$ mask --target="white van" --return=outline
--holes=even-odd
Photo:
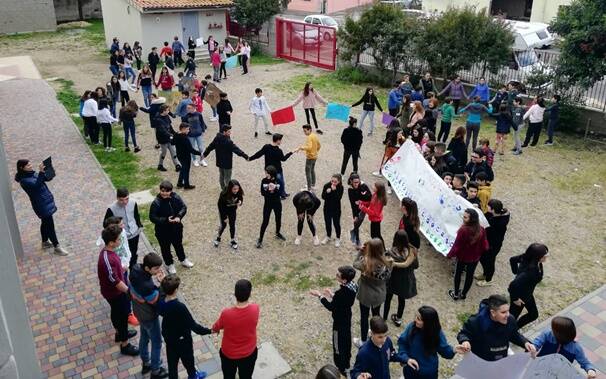
[[[515,38],[514,49],[519,50],[526,50],[534,48],[546,48],[550,46],[554,43],[554,39],[548,29],[548,25],[543,23],[536,23],[513,21],[508,22],[512,27],[512,31]]]

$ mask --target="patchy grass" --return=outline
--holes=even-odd
[[[311,266],[311,262],[306,261],[293,265],[287,265],[288,271],[280,275],[279,270],[279,266],[274,264],[271,268],[272,272],[267,272],[259,271],[253,274],[252,279],[251,279],[254,285],[263,285],[267,286],[280,285],[286,285],[302,292],[307,291],[313,288],[319,288],[328,287],[334,284],[334,279],[324,275],[312,276],[307,271]]]
[[[85,30],[82,34],[83,39],[85,39],[91,46],[95,46],[99,48],[100,53],[109,53],[109,50],[105,44],[105,37],[103,21],[104,20],[98,19],[94,20],[87,21],[92,25],[84,29]]]
[[[270,65],[282,63],[286,62],[282,59],[273,57],[264,53],[259,53],[251,55],[250,63],[252,66],[259,65]]]

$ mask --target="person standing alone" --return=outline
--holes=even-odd
[[[318,157],[318,153],[321,147],[317,134],[312,132],[312,127],[308,124],[302,125],[303,133],[307,136],[306,143],[298,148],[296,152],[303,150],[306,154],[305,169],[306,182],[307,186],[304,190],[315,191],[316,178],[315,169],[315,165]]]

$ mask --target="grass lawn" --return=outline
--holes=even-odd
[[[282,63],[286,62],[282,59],[273,57],[264,53],[258,53],[252,55],[250,60],[250,64],[254,66],[255,65],[269,65]]]

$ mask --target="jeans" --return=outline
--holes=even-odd
[[[467,122],[466,125],[466,147],[468,150],[470,141],[472,138],[472,133],[473,135],[473,140],[472,149],[476,149],[477,145],[478,136],[480,128],[480,124],[471,123]]]
[[[521,141],[520,137],[524,126],[523,122],[522,124],[518,125],[517,130],[514,131],[514,147],[516,151],[521,151]]]
[[[512,314],[517,321],[518,328],[521,328],[537,319],[539,315],[534,296],[531,295],[531,297],[523,300],[524,304],[521,306],[514,304],[513,301],[518,299],[511,299],[510,310],[511,316]],[[521,313],[524,308],[526,308],[527,312],[523,317],[519,317]]]
[[[115,118],[116,118],[117,108],[116,110],[117,103],[119,100],[119,95],[116,97],[112,97],[111,99],[111,103],[109,104],[110,110],[111,115]]]
[[[220,81],[220,66],[217,66],[213,65],[213,81]]]
[[[107,123],[102,123],[104,124],[101,124],[103,135],[103,143],[105,148],[111,147],[112,145],[112,129],[111,124]]]
[[[267,115],[259,115],[255,114],[254,117],[254,130],[256,134],[258,131],[258,124],[260,118],[263,121],[265,132],[268,132],[269,130],[268,118]]]
[[[265,200],[263,207],[263,217],[259,236],[259,240],[263,241],[265,231],[269,223],[272,210],[274,213],[276,225],[276,234],[280,233],[281,227],[281,221],[282,205],[281,201]]]
[[[148,108],[151,104],[150,98],[152,93],[152,87],[151,85],[149,86],[143,86],[141,87],[144,100],[145,107]]]
[[[192,147],[200,152],[204,152],[204,148],[203,135],[199,135],[201,136],[192,137],[188,137]],[[192,154],[191,157],[193,161],[196,161],[200,159],[196,155]]]
[[[314,123],[315,129],[318,129],[318,124],[315,113],[315,109],[313,108],[305,108],[304,110],[306,117],[307,124],[311,125],[310,122],[310,113]]]
[[[341,235],[341,227],[340,222],[341,214],[340,210],[336,211],[332,211],[325,208],[323,214],[324,212],[324,217],[327,236],[331,238],[332,231],[332,227],[334,224],[335,234],[337,239],[340,239]]]
[[[158,318],[148,321],[140,321],[140,328],[139,347],[140,355],[143,365],[150,365],[152,371],[156,371],[161,367],[162,363],[161,357],[162,339],[160,323]],[[150,355],[148,345],[151,341],[151,365],[150,362]]]
[[[258,352],[255,347],[255,351],[248,356],[243,358],[237,359],[231,359],[223,354],[222,350],[220,350],[221,366],[222,371],[224,379],[235,379],[237,371],[239,379],[252,379],[253,374]]]
[[[227,223],[229,223],[230,236],[232,240],[235,239],[236,225],[236,220],[237,214],[236,207],[230,207],[226,213],[220,212],[220,225],[218,231],[218,237],[220,238],[222,234],[227,226]]]
[[[361,319],[360,323],[361,339],[362,341],[366,341],[368,337],[369,321],[369,315],[371,308],[360,303],[360,311]],[[380,316],[380,305],[372,308],[372,316]]]
[[[305,172],[307,187],[308,190],[311,190],[312,187],[315,187],[316,181],[315,167],[316,159],[306,159],[305,164]]]
[[[438,134],[437,141],[446,142],[450,133],[451,123],[452,122],[449,122],[441,121],[441,125],[440,130]]]
[[[212,113],[212,117],[217,118],[218,114],[217,115],[217,110],[215,106],[211,106]]]
[[[42,242],[50,241],[56,248],[59,244],[56,234],[53,217],[52,215],[41,219],[40,231],[41,233]]]
[[[109,68],[111,72],[114,76],[117,76],[120,70],[119,71],[119,66],[115,65],[110,65]]]
[[[359,212],[358,214],[354,216],[355,220],[353,224],[353,228],[352,230],[356,240],[355,242],[356,244],[360,244],[360,242],[359,229],[364,220],[366,215],[364,212],[360,211]]]
[[[473,280],[473,276],[478,263],[479,262],[464,263],[466,262],[457,261],[455,270],[454,281],[454,286],[455,294],[459,294],[466,296],[468,292],[471,287]],[[463,271],[465,271],[465,279],[462,293],[459,291],[461,278]]]
[[[130,299],[126,293],[122,293],[115,298],[111,299],[106,299],[110,306],[111,310],[110,315],[111,321],[113,326],[116,331],[117,337],[118,342],[128,342],[128,318],[130,311]]]
[[[160,144],[161,150],[161,152],[158,165],[163,166],[164,159],[166,155],[167,151],[170,152],[170,156],[175,166],[179,165],[179,161],[177,160],[175,148],[176,147],[169,142],[167,143]]]
[[[303,217],[301,218],[298,217],[297,224],[297,235],[301,237],[303,229],[305,218],[307,221],[307,223],[311,232],[314,237],[316,236],[316,229],[313,220],[313,214],[311,214],[304,212],[302,215]],[[301,216],[301,215],[297,215],[297,216]]]
[[[131,83],[134,83],[136,76],[136,75],[132,67],[127,67],[125,68],[125,72],[127,80],[128,81],[132,76],[132,80]]]
[[[188,156],[181,160],[181,168],[179,172],[178,178],[177,185],[189,186],[190,185],[189,178],[191,165],[191,161]]]
[[[375,127],[374,122],[374,111],[369,111],[363,110],[361,113],[359,124],[360,129],[363,130],[364,121],[367,116],[369,117],[370,123],[370,127],[369,134],[373,133]]]
[[[231,168],[229,169],[219,168],[219,178],[221,190],[224,190],[227,186],[228,184],[231,179],[232,174],[232,170]]]
[[[405,297],[401,295],[397,295],[398,301],[396,317],[401,320],[404,311],[406,298]],[[392,299],[394,295],[393,294],[388,292],[386,295],[386,299],[384,305],[383,317],[386,321],[387,320],[389,313]]]
[[[169,266],[174,263],[171,251],[171,244],[174,248],[177,256],[180,262],[184,261],[186,258],[182,242],[183,236],[183,227],[181,223],[177,225],[171,225],[163,228],[167,228],[160,233],[156,232],[156,237],[160,246],[161,252],[165,265]]]
[[[358,167],[359,151],[352,151],[344,150],[343,155],[341,170],[341,175],[345,175],[346,170],[348,162],[350,157],[352,158],[353,167],[353,171],[356,172],[358,171]]]
[[[285,189],[285,185],[284,176],[283,172],[279,172],[278,174],[277,172],[276,179],[277,179],[279,184],[280,184],[280,195],[281,197],[285,197],[287,194]]]
[[[547,130],[548,140],[549,142],[553,142],[553,137],[555,128],[557,127],[558,121],[559,120],[554,120],[550,119],[548,122]]]
[[[130,135],[134,147],[138,147],[136,140],[135,124],[133,120],[133,122],[128,124],[123,122],[124,138],[125,147],[126,147],[130,146],[128,145],[129,135]]]
[[[523,146],[527,146],[531,141],[530,145],[535,146],[538,142],[539,139],[542,126],[542,120],[541,122],[533,123],[529,123],[529,127],[528,127],[523,145]]]

